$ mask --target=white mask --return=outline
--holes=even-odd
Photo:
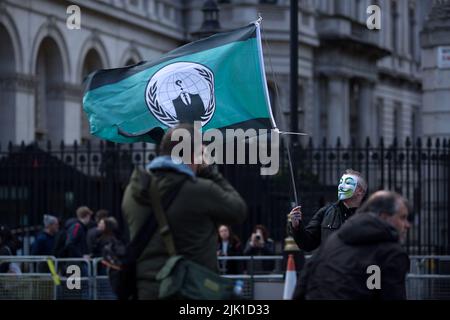
[[[339,200],[343,200],[351,198],[353,196],[357,186],[358,182],[358,177],[354,175],[348,174],[344,174],[340,180],[338,188],[338,198]]]

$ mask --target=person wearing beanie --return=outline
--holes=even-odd
[[[32,245],[31,250],[31,255],[52,255],[53,245],[54,247],[55,235],[59,229],[59,221],[55,216],[46,214],[43,218],[44,230],[40,233],[38,235]]]

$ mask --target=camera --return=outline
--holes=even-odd
[[[261,237],[258,233],[255,237],[256,240],[259,241],[261,240]]]

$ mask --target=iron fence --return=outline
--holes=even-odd
[[[296,185],[306,221],[324,204],[336,201],[336,186],[340,176],[347,167],[361,171],[367,178],[370,192],[384,188],[398,191],[409,199],[414,209],[413,226],[408,235],[407,246],[409,254],[450,254],[450,208],[449,204],[450,162],[450,141],[441,139],[412,141],[408,139],[401,144],[395,139],[392,145],[386,146],[382,139],[375,144],[368,140],[363,146],[352,142],[349,146],[342,146],[338,141],[333,147],[326,141],[317,146],[312,141],[292,147],[292,156]],[[109,210],[123,226],[121,211],[121,200],[124,189],[134,166],[142,166],[155,158],[155,150],[151,145],[140,143],[126,145],[100,142],[93,144],[89,143],[81,145],[75,143],[69,146],[62,143],[56,147],[50,143],[0,147],[0,224],[5,224],[13,228],[21,228],[23,236],[33,233],[29,227],[41,224],[43,214],[52,213],[67,218],[73,216],[76,208],[84,204],[95,210],[102,208]],[[284,148],[280,148],[280,170],[275,176],[260,176],[260,165],[222,165],[220,169],[248,203],[249,213],[246,224],[233,227],[244,243],[255,224],[266,224],[275,242],[281,242],[286,235],[286,216],[292,205],[293,198],[287,158]]]

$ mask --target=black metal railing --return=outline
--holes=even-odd
[[[300,201],[307,221],[322,205],[336,200],[336,186],[343,171],[348,167],[360,171],[367,177],[370,192],[380,189],[391,189],[399,192],[409,199],[414,209],[413,226],[408,234],[407,247],[410,254],[450,254],[449,184],[450,178],[450,141],[441,139],[412,141],[408,139],[401,144],[394,140],[393,144],[386,147],[382,139],[373,145],[368,139],[363,146],[353,143],[349,146],[343,146],[338,142],[332,147],[325,141],[317,146],[311,141],[291,148],[296,185]],[[79,205],[87,205],[95,210],[103,208],[108,210],[121,221],[121,198],[133,166],[146,164],[154,158],[155,152],[151,146],[141,143],[125,145],[101,142],[94,145],[89,142],[80,146],[76,143],[69,146],[62,143],[57,146],[36,144],[0,147],[0,223],[16,228],[41,224],[43,213],[53,213],[66,218],[72,216]],[[266,224],[274,241],[282,241],[286,235],[286,216],[292,204],[293,197],[286,152],[280,149],[280,170],[275,176],[260,176],[260,165],[223,165],[220,169],[246,200],[249,208],[249,215],[245,224],[234,228],[245,244],[254,224]]]

